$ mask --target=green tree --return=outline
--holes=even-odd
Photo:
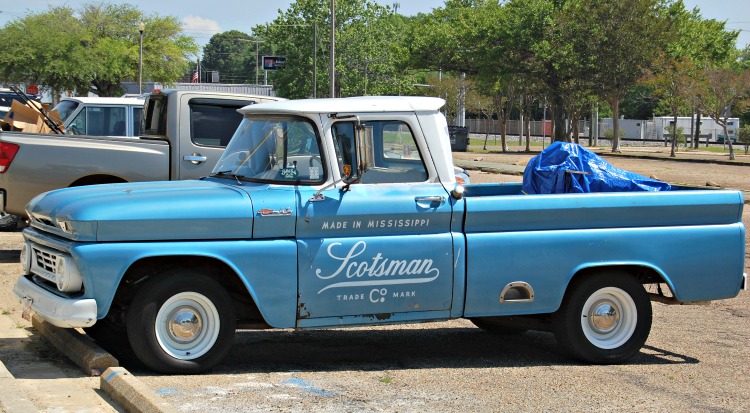
[[[92,92],[100,96],[115,96],[123,92],[122,81],[137,81],[139,61],[139,37],[138,24],[142,21],[145,25],[143,40],[143,77],[156,82],[172,83],[184,74],[189,56],[193,55],[198,51],[193,39],[181,34],[180,22],[174,17],[146,16],[132,5],[103,4],[85,4],[78,12],[68,7],[51,7],[46,12],[26,15],[9,23],[0,30],[0,76],[11,82],[33,82],[49,86],[55,91],[74,90],[80,93]]]
[[[595,82],[596,92],[611,106],[613,113],[613,129],[612,152],[620,152],[619,123],[619,109],[620,101],[642,76],[643,70],[651,66],[653,60],[666,42],[663,12],[659,7],[659,0],[622,0],[616,1],[578,0],[572,8],[572,19],[578,22],[577,27],[582,28],[576,38],[585,42],[586,55],[595,65],[586,66],[591,71],[588,75]]]
[[[740,50],[739,54],[738,63],[743,69],[750,69],[750,45],[746,45],[744,49]],[[741,124],[750,125],[750,110],[749,110],[739,114]]]
[[[673,117],[672,125],[677,126],[678,111],[681,105],[685,105],[692,95],[692,90],[690,80],[693,69],[692,62],[687,56],[679,60],[664,54],[662,54],[655,65],[655,69],[648,78],[649,84],[655,87],[657,95],[662,99],[662,103],[668,107],[669,111]],[[675,158],[678,133],[671,133],[671,149],[670,156]]]
[[[727,63],[735,56],[735,45],[738,32],[726,30],[724,22],[703,19],[697,7],[690,11],[686,10],[681,0],[666,7],[666,22],[668,43],[660,60],[661,64],[657,65],[653,83],[669,107],[676,123],[679,107],[692,106],[690,114],[695,113],[698,82],[700,75],[697,67],[710,63]],[[696,122],[694,148],[698,148],[700,132],[700,122]],[[672,157],[675,153],[675,141],[672,140]]]
[[[478,72],[482,60],[477,60],[478,46],[482,44],[482,37],[491,26],[492,22],[500,10],[496,1],[482,0],[447,0],[444,8],[434,9],[432,13],[426,14],[420,14],[413,18],[408,27],[408,49],[409,63],[411,67],[432,70],[441,70],[447,72],[468,73],[470,77]]]
[[[626,93],[620,103],[620,115],[627,119],[639,119],[643,120],[651,118],[654,114],[659,104],[659,100],[655,95],[653,87],[640,83],[629,89]]]
[[[724,136],[729,148],[729,159],[734,161],[735,157],[732,141],[729,137],[727,125],[733,109],[742,112],[748,109],[748,94],[750,94],[750,69],[742,69],[736,63],[731,65],[709,65],[705,66],[698,96],[700,109],[722,127]]]
[[[336,96],[348,96],[368,94],[409,94],[415,81],[414,76],[403,72],[404,63],[408,55],[404,49],[406,32],[406,19],[394,13],[392,9],[367,0],[338,0],[336,4],[335,58]],[[262,40],[261,46],[266,52],[287,57],[285,68],[268,74],[280,95],[291,98],[329,95],[330,3],[326,0],[297,0],[268,25],[260,25],[253,28],[253,32],[257,39]],[[313,82],[317,88],[313,92]]]
[[[256,58],[256,44],[254,39],[246,33],[236,30],[231,30],[213,35],[203,50],[202,66],[203,70],[218,71],[221,83],[255,83],[258,66]]]
[[[740,128],[738,132],[738,143],[744,146],[744,151],[746,156],[750,150],[750,126],[746,125]]]

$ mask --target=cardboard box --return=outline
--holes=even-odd
[[[4,119],[0,122],[0,129],[10,131],[17,131],[27,133],[52,133],[52,129],[46,124],[44,117],[38,108],[29,106],[13,99],[10,111],[6,115]],[[60,117],[55,109],[47,114],[52,119],[59,125],[63,124]]]

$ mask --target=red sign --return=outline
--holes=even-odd
[[[26,93],[29,94],[39,94],[39,90],[36,84],[29,84],[26,89]]]

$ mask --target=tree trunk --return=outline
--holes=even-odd
[[[677,136],[677,108],[673,106],[673,124],[672,131],[671,148],[670,157],[676,157],[676,151],[675,151]]]
[[[553,142],[559,141],[564,142],[566,141],[566,137],[564,121],[563,116],[563,101],[562,97],[554,96],[552,101],[553,109],[551,110],[553,119],[553,133],[554,137]]]
[[[506,120],[502,109],[497,112],[498,122],[498,126],[500,130],[501,142],[501,150],[503,153],[507,152],[506,131]]]
[[[728,122],[728,118],[725,118],[723,124],[722,122],[722,127],[723,129],[725,142],[727,142],[729,146],[729,160],[735,160],[735,156],[732,142],[728,134],[727,124]]]
[[[696,117],[696,124],[694,130],[694,140],[693,147],[696,149],[700,148],[699,147],[700,142],[701,120],[701,112],[697,110]],[[708,138],[707,141],[708,143]]]
[[[613,111],[613,129],[612,148],[612,152],[619,153],[621,152],[620,146],[619,129],[619,96],[616,96],[611,99],[610,103]]]
[[[530,128],[531,124],[531,120],[530,116],[525,119],[526,125],[526,152],[530,152],[531,151],[531,147],[530,143],[531,139],[531,132]]]

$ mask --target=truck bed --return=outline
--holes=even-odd
[[[105,176],[108,182],[127,181],[148,181],[162,179],[169,179],[169,143],[165,140],[143,139],[135,139],[128,137],[115,137],[58,135],[12,132],[0,132],[0,143],[18,144],[19,148],[7,171],[0,173],[0,192],[3,196],[5,212],[18,215],[25,215],[24,207],[32,197],[49,190],[78,185],[96,183],[98,178]]]
[[[497,296],[487,292],[497,291],[497,285],[520,281],[528,283],[535,289],[537,299],[503,307],[502,311],[507,315],[555,311],[562,300],[565,287],[574,274],[586,268],[628,265],[654,272],[662,277],[678,300],[685,302],[719,299],[735,296],[742,280],[744,241],[744,228],[741,220],[743,201],[741,192],[729,190],[700,190],[681,188],[665,192],[644,192],[532,195],[521,194],[521,184],[480,184],[467,186],[464,195],[466,212],[464,222],[467,256],[467,284],[472,286],[467,295],[467,316],[497,315]],[[711,274],[700,269],[711,268]]]

